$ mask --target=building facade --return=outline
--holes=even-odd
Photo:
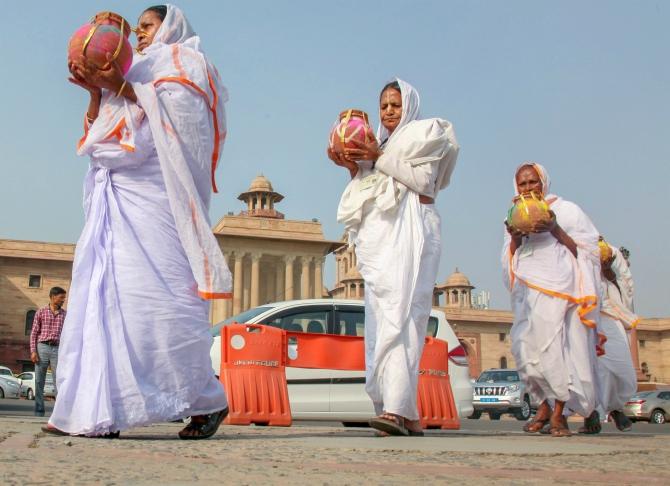
[[[215,226],[213,230],[233,275],[233,300],[213,300],[211,308],[211,321],[215,323],[253,307],[270,302],[297,299],[320,298],[328,295],[323,286],[323,267],[325,256],[343,245],[340,241],[325,240],[321,224],[317,221],[287,220],[274,206],[284,197],[275,191],[267,178],[259,174],[252,182],[248,190],[237,197],[246,204],[246,209],[237,215],[227,214]]]
[[[30,360],[29,340],[33,317],[36,310],[47,305],[49,301],[49,290],[56,285],[69,291],[74,253],[74,245],[30,241],[0,240],[0,365],[9,366],[15,373],[34,368]]]
[[[236,215],[231,213],[220,219],[213,229],[233,276],[233,299],[212,301],[210,320],[215,323],[255,306],[274,301],[328,297],[363,300],[365,291],[363,279],[358,271],[355,251],[343,241],[326,241],[319,221],[288,220],[274,206],[283,199],[265,176],[258,176],[238,199],[245,204],[245,209]],[[69,291],[75,245],[30,241],[0,240],[0,365],[8,366],[17,372],[32,368],[29,358],[29,337],[34,311],[48,304],[49,288],[59,286]],[[433,305],[443,310],[469,356],[471,376],[475,377],[487,368],[516,366],[511,354],[509,334],[514,319],[510,311],[489,309],[472,294],[475,287],[463,273],[456,269],[444,282],[435,286]],[[637,329],[631,333],[631,351],[638,368],[638,377],[640,381],[670,382],[670,318],[642,319]],[[336,281],[330,291],[323,286],[323,266],[325,256],[331,252],[335,255]]]

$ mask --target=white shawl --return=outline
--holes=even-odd
[[[232,281],[230,273],[210,226],[208,212],[212,187],[216,193],[214,174],[226,134],[226,119],[224,105],[228,95],[214,66],[208,62],[200,46],[200,41],[183,14],[176,6],[168,5],[167,14],[150,46],[134,57],[133,64],[125,79],[132,84],[138,100],[137,104],[105,91],[99,116],[79,143],[78,154],[91,154],[96,144],[118,141],[125,150],[135,151],[134,135],[143,116],[147,116],[156,148],[177,230],[198,286],[198,293],[203,299],[229,298]]]
[[[633,283],[632,276],[628,264],[619,250],[613,246],[609,245],[613,253],[614,257],[612,264],[612,269],[615,273],[618,287],[613,283],[603,277],[602,281],[603,289],[603,299],[601,313],[618,321],[627,329],[631,329],[637,326],[639,322],[639,318],[633,311],[632,305]]]

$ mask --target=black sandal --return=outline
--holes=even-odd
[[[602,428],[600,421],[600,417],[598,411],[594,410],[589,416],[584,419],[584,425],[578,429],[578,433],[581,434],[593,435],[597,434],[601,432]]]
[[[178,433],[180,439],[185,440],[197,440],[209,438],[215,434],[221,424],[228,414],[228,407],[220,411],[205,415],[193,416],[190,423]],[[192,431],[196,434],[191,435]]]
[[[610,414],[612,418],[615,423],[616,428],[620,431],[625,432],[632,430],[632,422],[624,413],[619,410],[613,410]]]
[[[409,430],[405,427],[405,418],[392,414],[385,413],[370,420],[369,425],[375,429],[393,436],[410,436]]]

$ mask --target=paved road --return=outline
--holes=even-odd
[[[480,436],[485,435],[495,435],[520,432],[522,423],[510,417],[503,417],[502,421],[494,421],[484,418],[477,420],[462,420],[460,433]],[[0,417],[34,416],[34,402],[23,399],[0,399]],[[638,435],[670,435],[670,424],[657,425],[645,423],[635,423],[631,433]],[[323,427],[342,428],[342,424],[338,422],[297,421],[294,425],[300,427]],[[612,424],[603,424],[603,434],[615,434],[619,433]],[[52,411],[54,402],[49,400],[45,402],[46,413],[47,417]],[[453,434],[455,432],[446,432],[432,429],[428,434],[437,435]],[[577,421],[572,421],[571,427],[576,430],[579,425]],[[358,428],[349,428],[348,430],[354,431]],[[365,427],[359,430],[366,430]]]
[[[427,484],[572,484],[583,486],[594,484],[642,484],[646,486],[670,484],[667,459],[670,448],[667,436],[652,433],[666,431],[668,427],[637,424],[634,432],[626,434],[608,430],[597,436],[577,436],[562,438],[523,434],[516,420],[486,421],[465,421],[461,431],[430,431],[427,437],[375,437],[371,429],[345,428],[336,424],[301,423],[296,428],[223,426],[210,440],[185,442],[176,438],[181,424],[161,424],[124,431],[119,441],[45,435],[39,428],[45,421],[34,417],[0,415],[0,484],[16,485],[31,484],[216,484],[294,484],[327,485],[378,484],[390,485]]]
[[[0,399],[0,417],[5,416],[34,416],[34,410],[35,402],[27,399]],[[45,410],[47,415],[49,415],[53,408],[54,400],[45,400]]]

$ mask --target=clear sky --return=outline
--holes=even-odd
[[[335,220],[337,204],[349,175],[328,161],[325,154],[328,130],[340,110],[351,107],[365,109],[377,125],[377,91],[395,74],[413,84],[422,96],[422,114],[452,120],[462,148],[451,184],[436,201],[443,219],[443,254],[438,277],[442,282],[457,265],[478,288],[491,291],[493,308],[510,308],[499,265],[503,220],[510,202],[514,168],[529,158],[544,163],[552,177],[552,191],[579,204],[611,243],[629,248],[637,287],[636,310],[644,316],[670,316],[670,224],[667,211],[670,184],[670,1],[396,1],[245,0],[237,2],[183,1],[179,4],[202,39],[205,50],[218,68],[231,94],[228,109],[229,133],[217,177],[220,194],[214,197],[210,213],[213,223],[228,212],[243,209],[236,197],[262,172],[286,198],[278,207],[289,219],[320,219],[328,239],[340,238],[343,229]],[[88,161],[75,155],[75,142],[81,135],[86,93],[67,82],[66,47],[70,34],[98,10],[114,10],[134,22],[145,6],[142,2],[82,0],[57,2],[4,2],[0,45],[2,49],[2,88],[0,92],[0,238],[75,242],[82,228],[81,188]],[[327,260],[325,282],[330,287],[334,282],[333,258]]]

